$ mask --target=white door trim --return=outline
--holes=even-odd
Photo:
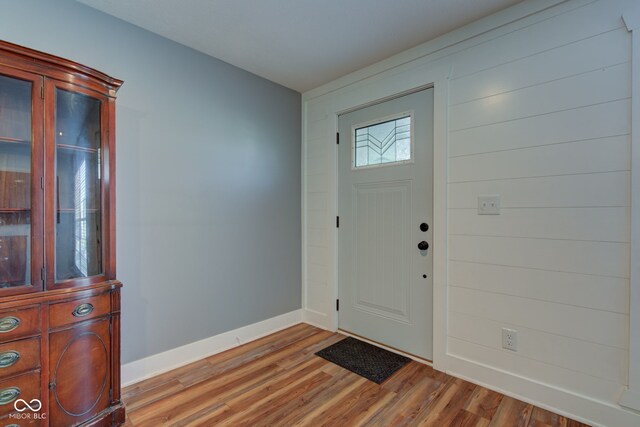
[[[623,20],[627,29],[632,34],[632,85],[631,102],[632,106],[631,123],[631,248],[630,290],[629,295],[630,300],[629,311],[630,322],[629,331],[629,370],[628,387],[619,400],[620,405],[640,411],[640,329],[638,325],[640,321],[640,262],[636,261],[640,258],[640,131],[638,125],[640,121],[640,7],[637,6],[623,14]]]
[[[433,200],[433,367],[446,372],[447,302],[447,206],[447,172],[449,69],[438,66],[424,73],[419,82],[412,82],[390,76],[385,77],[396,83],[391,85],[384,84],[379,78],[372,79],[358,91],[358,97],[351,93],[335,97],[331,106],[328,134],[335,135],[338,130],[338,118],[340,114],[430,87],[434,87],[434,93]],[[338,248],[337,227],[328,238],[329,255],[328,264],[330,283],[327,283],[330,301],[335,301],[338,297]],[[329,160],[330,170],[329,177],[333,180],[327,202],[329,211],[333,217],[337,217],[338,187],[338,146],[335,143]],[[333,331],[338,330],[338,313],[334,308],[325,319],[314,321],[314,312],[306,313],[305,321],[322,325]],[[391,87],[398,89],[391,93],[379,93]],[[408,86],[398,88],[397,83],[403,83]]]

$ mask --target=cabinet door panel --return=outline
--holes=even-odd
[[[100,320],[84,322],[72,328],[50,334],[50,426],[73,426],[91,418],[109,406],[110,398],[110,349],[111,345],[110,328],[110,318]]]
[[[72,279],[101,275],[103,271],[102,266],[102,234],[100,193],[101,187],[101,100],[82,93],[56,88],[56,177],[57,181],[56,196],[57,213],[56,230],[56,282]]]
[[[48,288],[78,286],[106,280],[105,267],[106,227],[108,219],[104,216],[106,192],[104,183],[105,154],[108,150],[106,134],[107,126],[108,102],[104,96],[71,84],[47,80],[46,97],[46,108],[47,162],[51,165],[47,173],[47,232],[50,237],[47,253]]]
[[[40,77],[0,67],[0,296],[41,289],[42,283],[39,271],[42,266],[42,248],[40,243],[42,235],[42,195],[38,179],[31,179],[34,175],[39,176],[42,169],[42,136],[41,123],[37,123],[42,114],[42,104],[39,96],[34,95],[40,91],[42,82]]]

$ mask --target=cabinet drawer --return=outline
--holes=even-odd
[[[19,337],[37,334],[40,332],[40,314],[38,306],[31,308],[0,312],[0,342],[5,342]]]
[[[50,317],[50,327],[53,328],[78,322],[102,316],[107,314],[111,311],[110,302],[110,294],[109,292],[98,295],[54,304],[50,305],[49,313]]]
[[[0,344],[0,379],[19,373],[39,368],[40,366],[40,337]]]
[[[0,381],[0,416],[4,416],[16,411],[14,407],[14,402],[18,399],[22,399],[28,402],[34,399],[40,399],[40,371],[21,375]]]
[[[27,410],[24,413],[16,412],[7,416],[4,418],[0,419],[0,427],[34,427],[42,425],[42,419],[36,419],[34,415]]]

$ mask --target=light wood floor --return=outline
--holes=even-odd
[[[131,386],[122,391],[127,409],[127,427],[153,426],[292,426],[296,425],[319,426],[404,426],[415,425],[441,427],[448,426],[472,427],[499,426],[514,427],[581,426],[585,425],[439,372],[416,362],[411,362],[382,384],[378,385],[314,355],[319,350],[344,338],[344,336],[301,324],[272,335]]]

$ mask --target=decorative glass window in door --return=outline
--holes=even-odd
[[[365,126],[354,127],[354,134],[353,153],[354,159],[353,164],[355,168],[367,167],[395,163],[403,163],[411,160],[412,156],[411,114],[405,114],[399,117],[369,124]]]

